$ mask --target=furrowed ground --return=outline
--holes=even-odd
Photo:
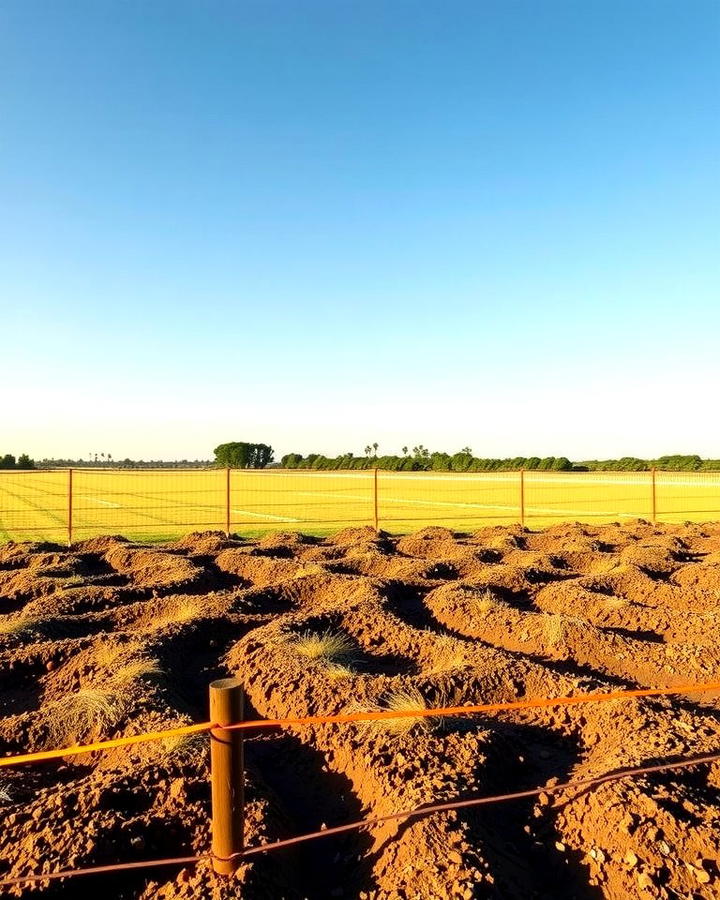
[[[0,551],[0,755],[10,755],[205,720],[209,681],[234,674],[245,683],[252,716],[272,718],[364,710],[487,703],[636,687],[674,686],[720,679],[720,525],[653,525],[640,520],[608,525],[561,524],[543,531],[497,526],[460,534],[436,526],[399,538],[367,528],[346,529],[323,539],[284,531],[253,541],[206,532],[153,548],[114,537],[93,538],[67,549],[57,545],[8,543]],[[474,898],[715,898],[720,890],[720,766],[713,764],[382,825],[254,857],[231,881],[214,876],[208,863],[9,888],[7,896],[157,898]],[[517,791],[606,774],[627,767],[720,752],[720,705],[715,693],[447,718],[291,727],[282,732],[257,732],[246,740],[249,845],[436,802]],[[1,877],[204,852],[209,849],[208,737],[201,735],[0,770]]]

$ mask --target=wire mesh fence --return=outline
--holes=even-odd
[[[489,525],[519,523],[539,528],[563,521],[609,522],[639,518],[672,522],[720,519],[720,472],[573,472],[525,471],[480,473],[280,470],[149,470],[59,469],[44,471],[0,471],[0,540],[80,540],[97,535],[121,533],[127,537],[158,540],[201,529],[248,533],[274,529],[325,532],[348,526],[370,525],[401,534],[430,524],[468,531]]]

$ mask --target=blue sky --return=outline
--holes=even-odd
[[[386,453],[415,442],[450,451],[469,444],[478,455],[563,454],[574,458],[690,451],[720,457],[717,409],[719,297],[720,4],[712,2],[486,0],[482,2],[154,0],[0,0],[0,292],[3,363],[1,450],[46,456],[108,451],[115,456],[205,457],[224,439],[268,440],[281,452],[358,450],[375,440]]]

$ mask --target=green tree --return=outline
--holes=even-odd
[[[461,472],[467,471],[472,464],[473,458],[470,452],[468,452],[468,447],[466,449],[454,454],[450,461],[450,467],[452,471]]]
[[[17,464],[17,468],[22,470],[33,469],[35,468],[35,462],[26,454],[22,454],[18,457]]]
[[[13,454],[5,454],[0,460],[0,469],[14,469],[16,466],[16,460]]]
[[[221,467],[240,468],[253,468],[257,469],[264,468],[273,460],[273,449],[268,445],[262,443],[236,442],[229,442],[220,445],[214,449],[216,465]]]
[[[450,458],[449,454],[442,452],[432,452],[430,459],[431,469],[437,471],[449,471],[451,458]]]

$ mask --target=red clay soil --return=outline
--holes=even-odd
[[[597,528],[571,523],[541,532],[493,527],[465,536],[435,527],[398,539],[366,529],[349,529],[325,539],[278,533],[254,542],[205,532],[162,547],[143,547],[116,537],[93,539],[67,549],[52,545],[7,543],[0,551],[0,756],[184,725],[207,718],[207,684],[234,674],[245,683],[252,717],[284,717],[382,709],[395,704],[427,707],[487,703],[636,687],[660,687],[720,679],[720,525],[654,526],[641,521]],[[6,888],[6,896],[83,898],[432,898],[720,898],[720,766],[713,764],[381,825],[252,857],[231,880],[214,876],[208,862]],[[719,695],[692,695],[450,718],[294,727],[286,731],[258,732],[246,739],[247,842],[249,846],[427,804],[523,790],[720,751]],[[1,877],[201,853],[209,850],[208,738],[200,735],[0,770]],[[312,635],[343,639],[315,657]]]

